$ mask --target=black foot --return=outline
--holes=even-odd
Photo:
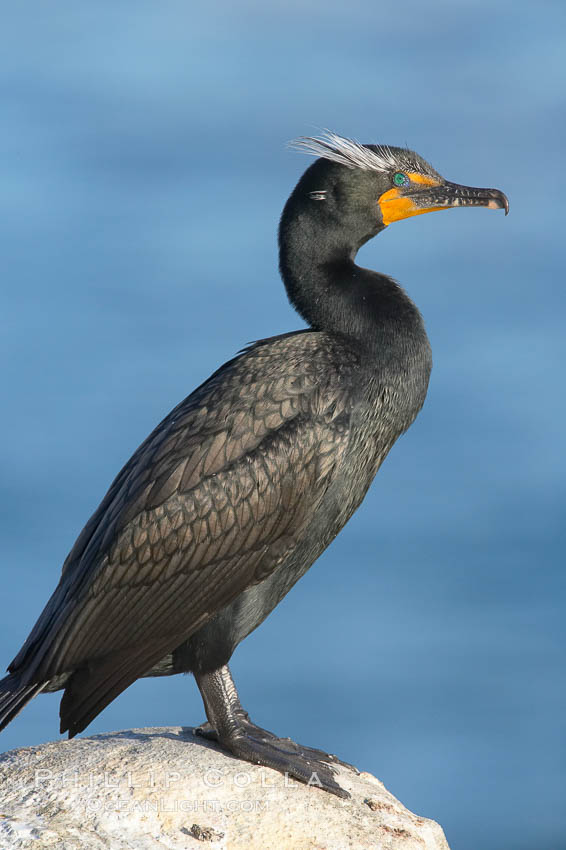
[[[349,794],[337,784],[334,778],[337,764],[359,773],[356,768],[320,750],[301,746],[288,738],[279,738],[272,733],[253,724],[242,707],[228,665],[206,673],[195,673],[195,677],[202,695],[209,721],[194,731],[210,740],[215,740],[225,749],[242,760],[272,768],[299,781],[322,789],[342,798],[349,798]]]
[[[342,798],[350,798],[349,793],[339,786],[334,779],[336,765],[340,765],[359,773],[355,767],[324,751],[299,745],[289,738],[279,738],[272,733],[253,724],[246,717],[230,736],[221,739],[209,722],[195,729],[196,733],[210,740],[214,740],[231,753],[242,760],[272,768],[310,786],[318,787]]]

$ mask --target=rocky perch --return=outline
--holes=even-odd
[[[131,850],[188,849],[209,847],[213,850],[392,850],[450,850],[440,825],[410,813],[374,776],[338,767],[337,780],[352,796],[344,800],[315,788],[288,781],[275,771],[245,763],[223,753],[215,744],[194,736],[191,728],[155,728],[123,731],[15,750],[0,756],[0,846],[3,850],[57,848],[64,850]]]

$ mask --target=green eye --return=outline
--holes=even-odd
[[[408,185],[410,181],[406,174],[400,172],[396,172],[393,177],[393,181],[396,186],[404,186]]]

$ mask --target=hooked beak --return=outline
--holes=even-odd
[[[468,206],[480,206],[492,209],[504,209],[507,216],[509,209],[509,203],[505,194],[498,189],[469,187],[446,181],[441,183],[421,177],[419,181],[412,182],[406,187],[390,189],[381,195],[379,201],[384,225],[412,216],[438,210]]]

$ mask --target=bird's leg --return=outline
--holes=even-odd
[[[349,797],[348,793],[338,785],[334,779],[335,769],[333,765],[341,764],[356,771],[353,766],[341,761],[334,756],[319,750],[301,746],[288,738],[279,738],[272,733],[257,726],[251,722],[247,713],[242,707],[229,669],[227,665],[211,673],[194,674],[203,699],[208,722],[195,731],[205,737],[214,740],[237,757],[250,762],[272,768],[297,780],[323,789],[341,797]]]
[[[205,686],[201,683],[207,678],[217,677],[220,681],[215,687],[215,693],[221,692],[222,698],[228,701],[232,715],[239,718],[243,722],[250,722],[248,713],[244,710],[240,703],[238,694],[229,669],[228,664],[216,671],[212,674],[195,675],[197,683],[201,692],[207,715],[208,721],[195,728],[195,733],[200,736],[212,741],[219,742],[219,738],[208,707],[207,697],[204,690]]]

